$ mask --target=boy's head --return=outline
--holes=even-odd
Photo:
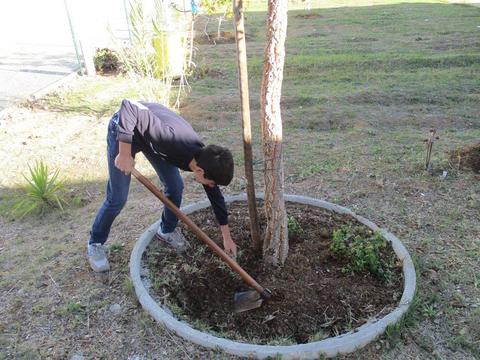
[[[220,185],[227,185],[232,181],[234,169],[233,157],[230,151],[226,148],[215,145],[208,145],[197,152],[194,157],[197,164],[203,171],[203,175],[206,179],[214,181],[215,184]]]

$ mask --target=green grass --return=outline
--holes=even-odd
[[[289,217],[288,218],[288,235],[290,236],[294,236],[298,237],[303,235],[304,231],[303,229],[295,217],[291,216]]]
[[[112,252],[120,252],[125,249],[125,245],[121,243],[118,243],[114,242],[109,245],[109,250]]]
[[[42,100],[48,109],[68,113],[86,115],[93,115],[99,118],[103,116],[113,114],[119,106],[122,99],[127,98],[136,98],[136,91],[131,79],[122,77],[103,77],[99,76],[94,78],[82,78],[80,82],[75,86],[51,93]]]
[[[286,142],[285,153],[286,165],[296,169],[287,175],[291,178],[304,178],[323,174],[355,171],[359,153],[373,156],[368,158],[370,169],[382,168],[394,173],[415,172],[423,165],[425,153],[423,140],[429,127],[434,126],[443,134],[450,134],[446,140],[435,145],[436,165],[449,167],[444,150],[452,147],[452,138],[474,141],[480,134],[477,115],[480,111],[480,81],[476,75],[480,70],[480,45],[477,26],[480,9],[472,7],[435,2],[379,2],[372,6],[355,2],[314,2],[311,11],[297,10],[303,6],[301,1],[290,6],[282,98],[282,114]],[[204,76],[192,82],[193,90],[186,101],[194,101],[203,97],[223,99],[237,92],[236,59],[227,49],[234,45],[203,46],[201,68],[210,70]],[[265,39],[265,15],[259,2],[252,2],[246,20],[246,32],[252,36],[247,46],[252,116],[255,125],[259,118],[259,93],[263,59],[263,43]],[[213,119],[224,116],[223,126],[231,127],[231,110],[239,112],[237,107],[222,106],[221,101],[205,101],[207,119]],[[331,142],[341,142],[347,146],[331,146]],[[305,19],[304,15],[316,14],[317,18]],[[231,23],[226,22],[225,29],[231,30]],[[254,127],[254,140],[260,140]],[[313,154],[306,149],[314,145]],[[234,116],[233,124],[240,124]]]
[[[405,108],[420,108],[426,105],[448,113],[453,105],[459,110],[465,106],[479,108],[478,77],[472,75],[480,70],[479,42],[476,34],[478,19],[471,14],[478,9],[454,5],[419,3],[408,3],[355,7],[352,2],[350,7],[322,9],[313,9],[310,13],[318,14],[319,19],[307,20],[297,17],[307,12],[293,10],[289,12],[289,29],[283,87],[284,121],[305,128],[309,123],[299,120],[313,113],[319,113],[320,118],[310,119],[310,126],[325,122],[327,117],[336,122],[345,121],[350,124],[360,119],[373,122],[381,107],[388,106],[390,110],[405,113]],[[258,92],[262,70],[263,56],[262,48],[255,45],[264,41],[264,13],[254,12],[247,15],[246,30],[254,29],[253,51],[248,51],[250,81],[254,99]],[[207,89],[209,94],[215,94],[217,87],[224,92],[230,81],[230,88],[235,89],[236,70],[234,57],[218,53],[218,46],[212,49],[218,56],[208,58],[209,68],[220,69],[225,73],[221,80],[207,77],[195,83],[201,93]],[[452,121],[456,114],[448,114]]]
[[[407,311],[397,323],[388,326],[385,331],[385,337],[389,342],[392,347],[394,347],[399,344],[402,340],[402,335],[410,328],[416,325],[420,319],[419,313],[419,309],[421,306],[421,301],[420,296],[417,289],[417,292],[414,296],[411,305]]]
[[[61,308],[60,313],[64,315],[75,315],[84,314],[87,308],[87,306],[79,302],[73,301],[69,301]]]

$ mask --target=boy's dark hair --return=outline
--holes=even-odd
[[[205,178],[212,180],[218,185],[227,185],[232,181],[234,169],[233,157],[230,151],[226,148],[215,145],[208,145],[197,152],[194,157],[197,163],[197,165],[203,169]]]

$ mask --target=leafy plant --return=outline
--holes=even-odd
[[[133,282],[130,277],[131,276],[125,275],[122,286],[125,293],[131,297],[136,300],[138,300],[138,299],[135,294],[135,290]]]
[[[117,242],[113,243],[109,246],[109,250],[112,252],[118,252],[123,251],[125,246],[121,243],[115,243]]]
[[[433,318],[436,316],[436,312],[435,308],[433,304],[424,304],[421,309],[422,313],[422,315],[426,317]]]
[[[170,5],[163,1],[155,0],[153,11],[147,11],[142,0],[130,0],[129,22],[131,31],[130,43],[127,47],[123,42],[117,42],[116,51],[128,75],[136,85],[138,96],[144,100],[169,104],[172,91],[173,80],[180,79],[180,84],[177,96],[177,104],[179,101],[180,94],[185,82],[184,78],[186,70],[192,63],[186,59],[191,59],[190,54],[192,50],[188,45],[186,30],[188,26],[184,17],[175,17],[171,10]]]
[[[102,49],[97,49],[94,58],[94,63],[96,71],[103,73],[116,73],[121,71],[121,65],[119,57],[115,50],[107,48],[100,48]]]
[[[344,257],[349,260],[349,264],[341,270],[346,273],[353,273],[363,271],[368,271],[378,278],[385,281],[389,281],[392,277],[393,259],[389,259],[385,260],[380,251],[386,248],[388,242],[378,233],[369,233],[360,227],[345,225],[333,232],[333,241],[330,250],[336,254]]]
[[[58,179],[59,173],[58,169],[51,174],[49,173],[48,166],[42,161],[38,161],[33,168],[29,166],[29,176],[23,175],[27,183],[25,188],[25,192],[22,197],[14,206],[12,210],[12,214],[21,218],[27,215],[40,212],[41,213],[48,208],[58,208],[63,211],[67,202],[62,198],[61,193],[65,189],[63,181]]]
[[[299,237],[299,236],[303,235],[304,231],[303,229],[297,220],[293,217],[289,217],[287,226],[288,228],[288,232],[289,236],[295,236]]]
[[[60,313],[63,315],[72,314],[81,314],[85,312],[87,308],[87,306],[81,303],[73,301],[70,301],[64,305],[62,309],[61,307]]]

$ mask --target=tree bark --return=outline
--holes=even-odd
[[[233,7],[237,53],[241,107],[242,119],[245,174],[247,181],[247,192],[252,243],[254,248],[260,251],[262,245],[258,221],[253,173],[253,166],[252,143],[251,126],[249,100],[248,75],[247,65],[246,46],[245,31],[244,29],[243,0],[233,0]]]
[[[265,53],[261,91],[262,115],[262,132],[264,159],[265,197],[265,210],[267,223],[263,249],[264,259],[274,265],[285,262],[288,252],[288,237],[287,218],[284,199],[284,178],[282,144],[282,124],[280,104],[285,54],[285,45],[287,26],[287,0],[268,0],[267,43]]]

